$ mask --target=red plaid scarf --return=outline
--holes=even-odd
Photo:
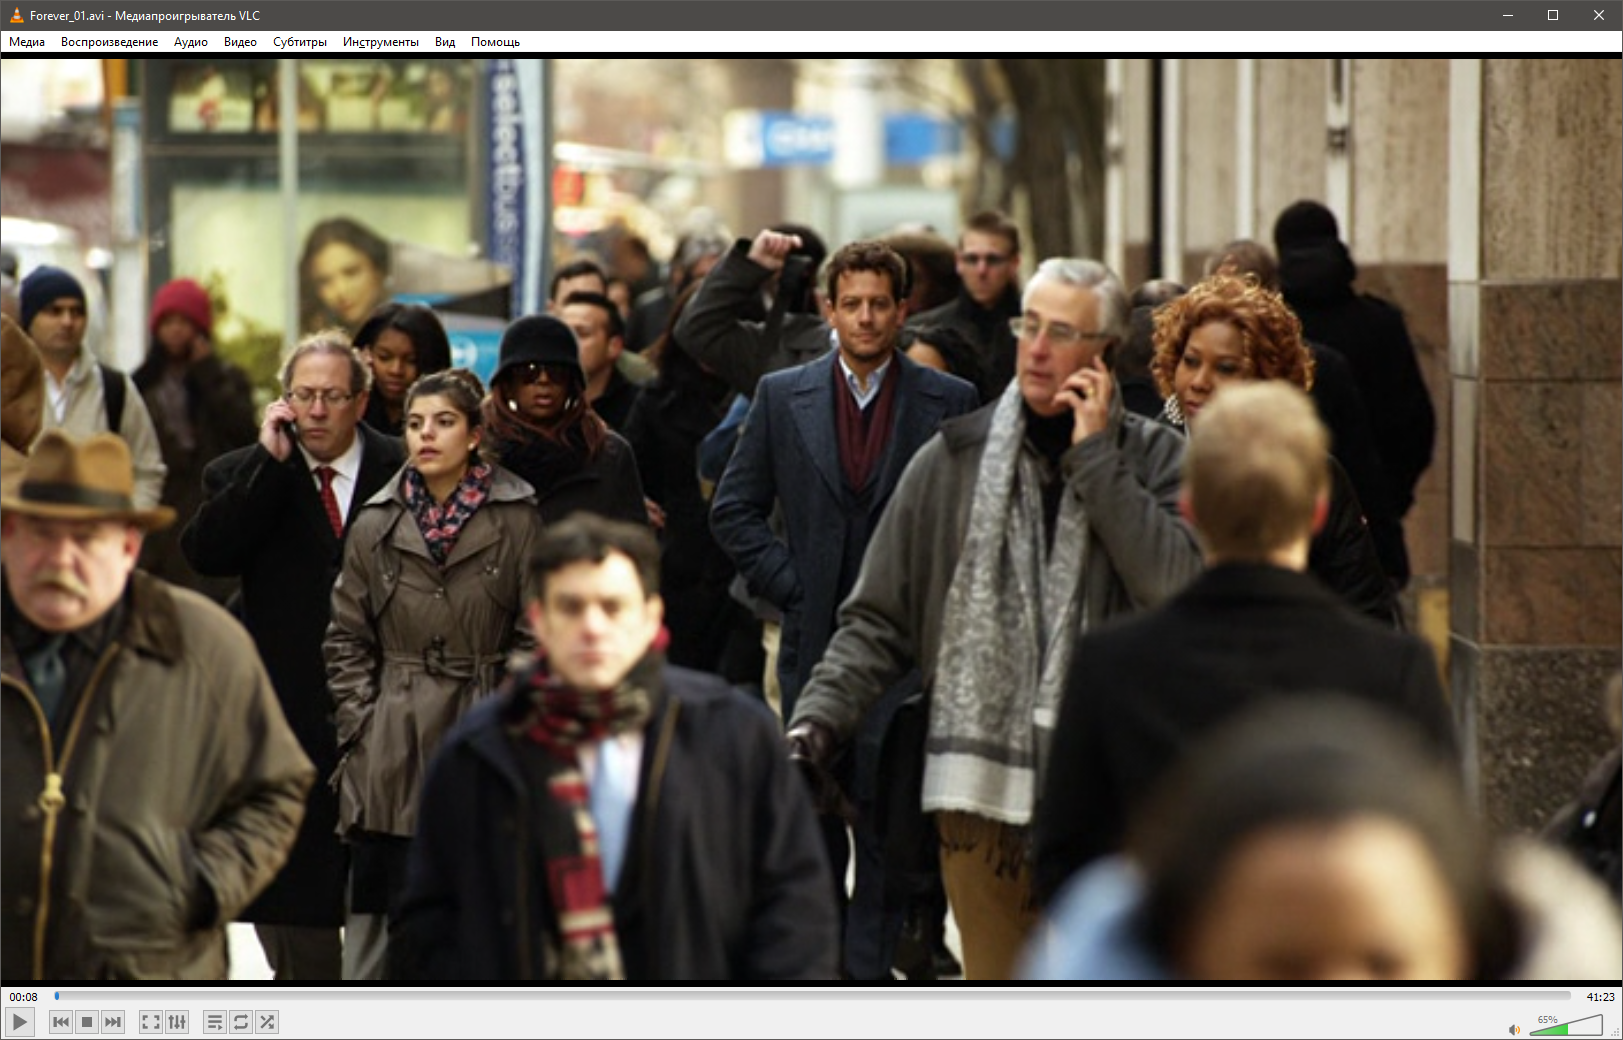
[[[490,464],[481,462],[470,466],[448,500],[442,505],[434,501],[420,472],[412,466],[405,469],[405,496],[407,506],[415,519],[432,558],[440,567],[444,566],[462,529],[487,499],[493,479],[493,469]]]
[[[542,659],[511,677],[514,696],[529,703],[512,732],[545,748],[550,764],[540,813],[545,863],[545,879],[559,928],[557,958],[559,980],[623,980],[624,970],[599,852],[597,828],[590,810],[587,786],[580,769],[576,747],[645,727],[652,712],[653,697],[660,684],[668,636],[662,628],[650,651],[614,690],[583,691],[567,685],[549,673]]]

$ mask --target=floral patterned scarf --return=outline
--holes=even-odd
[[[419,470],[408,466],[405,471],[405,493],[406,503],[416,522],[433,560],[443,568],[464,526],[488,498],[493,478],[493,466],[482,462],[470,466],[452,494],[443,505],[435,502]]]

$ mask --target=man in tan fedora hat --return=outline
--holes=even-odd
[[[34,447],[16,493],[0,498],[0,826],[7,837],[0,855],[0,969],[6,979],[224,978],[228,972],[225,926],[276,875],[295,836],[314,771],[289,729],[252,643],[241,627],[212,601],[134,570],[144,534],[174,522],[172,509],[136,507],[130,448],[115,434],[99,434],[81,442],[49,429]]]

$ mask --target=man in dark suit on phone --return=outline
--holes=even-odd
[[[1429,644],[1358,615],[1306,571],[1309,542],[1328,512],[1328,435],[1307,395],[1278,381],[1225,388],[1203,412],[1186,454],[1180,507],[1199,535],[1208,569],[1160,607],[1085,635],[1077,643],[1050,750],[1050,762],[1034,823],[1034,887],[1038,902],[1049,903],[1067,878],[1099,856],[1120,851],[1140,801],[1202,736],[1257,701],[1341,693],[1372,702],[1412,726],[1441,756],[1457,761],[1456,735]]]
[[[201,574],[242,578],[240,616],[255,641],[288,720],[318,772],[298,840],[282,873],[240,919],[255,922],[269,963],[279,981],[338,980],[341,976],[340,926],[345,924],[347,855],[336,833],[336,797],[325,782],[336,767],[337,746],[322,650],[333,586],[341,566],[347,519],[405,463],[402,444],[363,425],[371,372],[342,335],[324,331],[299,342],[280,374],[283,394],[266,408],[257,443],[222,456],[204,468],[204,503],[182,534],[182,549],[190,566]]]

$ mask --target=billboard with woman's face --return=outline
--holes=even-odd
[[[466,278],[455,280],[456,270],[481,242],[484,187],[470,158],[479,152],[476,122],[468,117],[481,67],[471,60],[336,59],[332,60],[194,59],[144,61],[145,164],[150,281],[189,276],[206,285],[223,310],[218,327],[221,352],[245,365],[262,384],[273,379],[276,355],[301,335],[334,325],[353,333],[377,305],[395,297],[442,298],[467,292]],[[296,69],[298,151],[294,255],[285,255],[289,210],[280,171],[281,75]],[[395,258],[400,251],[444,257],[443,264],[413,264],[404,281]],[[296,287],[297,315],[287,314],[290,287]]]
[[[376,307],[388,299],[391,262],[389,243],[367,225],[349,217],[332,217],[318,222],[305,237],[299,264],[301,331],[310,332],[337,325],[352,334]]]

